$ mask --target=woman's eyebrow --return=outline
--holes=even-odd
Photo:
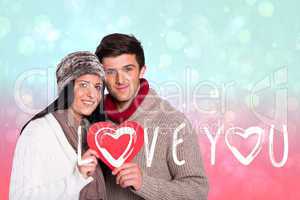
[[[80,80],[80,79],[76,81],[80,82],[84,82],[90,84],[91,84],[91,82],[86,80]],[[93,85],[100,86],[98,85],[102,86],[104,84],[100,82],[97,83],[96,83]]]
[[[90,81],[85,80],[81,80],[79,79],[75,81],[82,82],[90,83]]]

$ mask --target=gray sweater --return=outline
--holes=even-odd
[[[137,191],[131,188],[124,189],[116,184],[115,176],[110,173],[106,173],[106,184],[108,199],[115,200],[136,200],[140,199],[157,200],[182,200],[195,199],[202,200],[207,199],[208,187],[208,183],[205,174],[198,144],[197,136],[190,123],[184,115],[175,109],[166,101],[160,98],[152,88],[140,106],[132,116],[128,120],[137,122],[144,127],[145,137],[148,137],[148,149],[150,150],[156,130],[158,134],[151,165],[148,160],[148,167],[146,157],[150,151],[146,151],[146,143],[132,162],[137,163],[140,167],[142,171],[142,179],[143,183],[141,189]],[[173,137],[176,133],[178,141],[181,137],[184,141],[176,145],[176,149],[174,149]],[[185,163],[175,163],[174,159]]]

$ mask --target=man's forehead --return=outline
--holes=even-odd
[[[137,59],[136,61],[136,56],[133,54],[121,54],[121,55],[113,57],[106,57],[102,59],[102,62],[103,66],[105,69],[110,68],[114,68],[116,69],[125,67],[130,66],[138,66]]]
[[[137,67],[136,65],[132,64],[126,64],[128,65],[120,66],[104,66],[104,70],[112,70],[125,69],[129,67],[134,67],[132,68]]]

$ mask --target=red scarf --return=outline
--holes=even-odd
[[[127,120],[137,109],[143,101],[146,95],[148,94],[149,90],[149,85],[146,79],[140,79],[140,87],[137,95],[132,102],[129,107],[125,110],[121,112],[120,113],[117,109],[116,102],[115,104],[116,99],[109,94],[107,95],[104,101],[104,110],[109,119],[115,122],[120,123],[121,123]]]

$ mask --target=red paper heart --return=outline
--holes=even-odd
[[[96,151],[100,159],[111,169],[119,167],[125,162],[130,162],[137,154],[140,150],[143,145],[144,141],[144,134],[143,127],[137,123],[132,121],[127,121],[115,127],[112,123],[108,122],[99,122],[92,125],[89,129],[87,136],[87,140],[88,146],[92,149]]]

